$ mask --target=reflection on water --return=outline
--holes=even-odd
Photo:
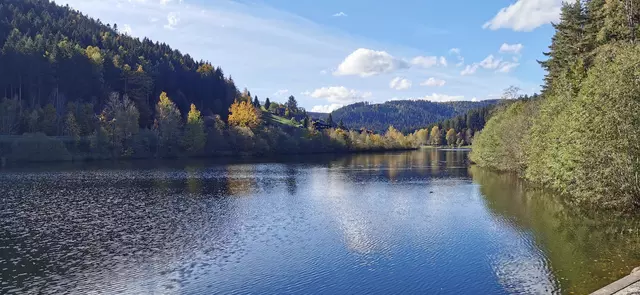
[[[530,186],[513,175],[490,172],[473,166],[471,170],[474,181],[481,185],[480,190],[485,197],[487,207],[503,221],[517,227],[519,232],[526,232],[534,238],[537,245],[546,257],[560,286],[565,290],[573,291],[579,295],[591,292],[630,273],[633,268],[640,265],[640,219],[630,217],[617,217],[610,214],[594,214],[573,208],[552,193]]]
[[[0,293],[16,294],[101,293],[167,294],[254,293],[356,293],[521,294],[589,292],[625,274],[640,263],[638,223],[636,219],[581,215],[552,195],[531,188],[512,176],[489,172],[473,167],[469,171],[465,151],[440,151],[430,149],[411,152],[281,159],[257,163],[218,160],[209,162],[195,161],[107,163],[18,168],[0,171]]]

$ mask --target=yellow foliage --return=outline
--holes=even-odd
[[[261,113],[250,103],[246,101],[237,102],[237,101],[233,104],[232,104],[229,110],[230,114],[228,120],[230,126],[236,126],[254,128],[258,127],[261,123]]]

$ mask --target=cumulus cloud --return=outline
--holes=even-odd
[[[497,71],[500,72],[504,73],[508,73],[510,72],[518,66],[520,65],[519,63],[515,62],[502,62],[499,67]]]
[[[458,48],[451,48],[449,51],[450,54],[454,54],[459,55],[461,54],[461,50]]]
[[[178,24],[180,20],[179,14],[174,12],[170,12],[167,16],[167,23],[164,27],[167,29],[171,29],[171,30],[175,29]]]
[[[446,67],[448,66],[447,59],[443,56],[441,56],[439,61],[442,66]]]
[[[519,54],[524,47],[523,45],[519,43],[517,44],[511,44],[503,43],[500,48],[499,52],[502,53]]]
[[[333,17],[344,17],[348,16],[347,14],[341,11],[342,12],[340,12],[333,14]]]
[[[306,92],[302,94],[307,95],[316,98],[327,99],[329,102],[337,104],[345,104],[357,102],[362,101],[367,98],[371,97],[371,92],[362,92],[347,88],[343,86],[334,86],[328,87],[319,88],[311,92]]]
[[[504,29],[511,29],[515,31],[531,31],[543,25],[553,22],[558,22],[561,10],[562,0],[518,0],[517,2],[507,7],[502,8],[492,19],[484,24],[482,28],[491,30]]]
[[[436,87],[441,87],[445,85],[447,81],[431,77],[430,78],[426,80],[419,85],[423,86]]]
[[[447,66],[447,61],[445,57],[441,56],[442,57],[432,56],[417,56],[411,60],[411,64],[415,66],[419,66],[424,68],[428,68],[439,65],[446,66]]]
[[[515,58],[513,62],[505,61],[504,62],[501,58],[497,58],[492,55],[489,55],[482,61],[478,63],[474,63],[470,65],[467,65],[465,69],[461,73],[462,76],[475,74],[479,68],[483,68],[489,70],[496,70],[496,72],[501,72],[506,73],[510,72],[518,66],[520,65]]]
[[[494,55],[488,55],[484,60],[479,63],[479,67],[480,66],[486,69],[494,69],[498,68],[501,62],[501,59],[498,59],[493,56]]]
[[[343,62],[338,67],[334,74],[338,76],[355,75],[363,77],[367,77],[390,72],[400,69],[408,68],[409,65],[404,61],[395,57],[384,51],[377,51],[369,49],[361,48],[355,51],[345,58]]]
[[[463,76],[470,75],[474,74],[477,70],[479,66],[478,64],[473,64],[471,65],[467,65],[463,71],[461,71],[461,75]]]
[[[403,90],[411,88],[412,84],[413,83],[409,80],[404,78],[398,77],[397,77],[392,80],[391,79],[390,85],[389,83],[390,88],[398,90]]]
[[[339,108],[343,107],[343,105],[341,104],[332,104],[328,105],[317,105],[312,107],[311,112],[326,113],[330,113]]]

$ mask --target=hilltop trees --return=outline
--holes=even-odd
[[[78,12],[49,1],[9,0],[0,4],[0,95],[0,99],[15,100],[14,119],[3,117],[3,124],[12,121],[10,129],[7,125],[0,126],[4,133],[21,134],[25,132],[43,132],[49,135],[63,135],[69,133],[65,126],[69,112],[66,108],[70,103],[78,107],[93,104],[92,117],[105,108],[112,92],[127,96],[139,110],[139,127],[146,128],[153,126],[155,114],[155,105],[161,92],[165,92],[173,98],[176,106],[182,114],[186,114],[191,104],[195,104],[204,114],[216,114],[226,121],[228,108],[239,95],[232,79],[225,77],[222,70],[204,61],[197,61],[165,44],[121,34],[112,26],[87,17]],[[72,110],[81,135],[94,133],[96,126],[78,115],[78,110]]]

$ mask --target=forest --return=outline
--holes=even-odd
[[[413,132],[428,125],[463,114],[470,110],[480,108],[498,103],[501,100],[487,100],[475,102],[470,101],[448,102],[434,102],[423,100],[402,100],[400,101],[391,101],[381,104],[373,104],[365,102],[357,103],[343,107],[332,112],[333,119],[337,121],[341,120],[348,126],[356,128],[364,128],[379,131],[385,131],[391,121],[398,130],[407,133]]]
[[[637,209],[640,204],[640,97],[640,48],[637,42],[640,18],[640,2],[625,0],[591,0],[587,1],[572,1],[563,4],[560,22],[554,24],[555,32],[548,52],[544,53],[547,59],[539,62],[546,71],[543,91],[539,99],[519,101],[494,114],[474,141],[471,160],[479,165],[498,170],[515,172],[527,179],[566,194],[568,201],[605,210],[630,211]]]
[[[117,24],[104,24],[68,7],[59,6],[47,0],[8,0],[0,2],[0,127],[0,157],[4,161],[41,161],[229,155],[234,154],[258,155],[284,153],[342,152],[414,148],[419,144],[413,134],[405,135],[392,127],[374,133],[366,130],[350,130],[343,124],[330,124],[328,129],[317,129],[303,108],[299,107],[293,95],[284,103],[260,99],[248,90],[238,91],[231,77],[207,61],[199,61],[168,46],[145,38],[141,40],[119,32]]]

